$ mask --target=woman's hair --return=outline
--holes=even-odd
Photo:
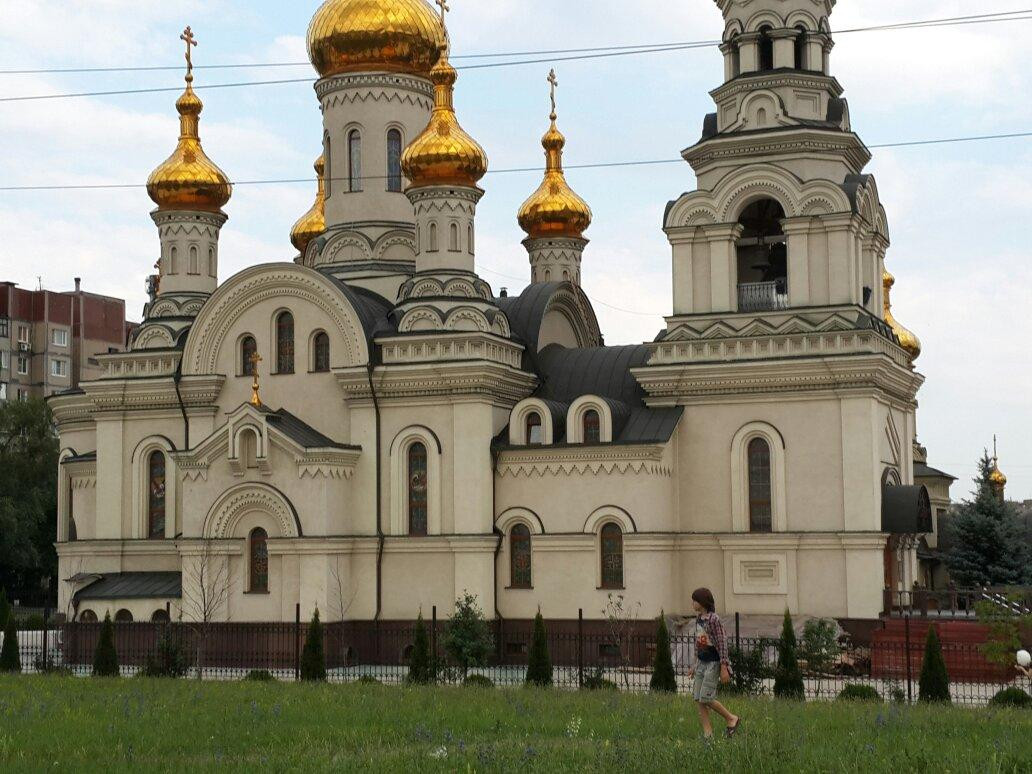
[[[715,600],[712,592],[707,588],[698,588],[691,595],[692,600],[696,602],[706,609],[709,612],[715,612]]]

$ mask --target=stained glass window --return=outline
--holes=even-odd
[[[624,584],[623,565],[623,541],[622,530],[617,524],[609,523],[602,528],[601,535],[601,554],[602,588],[622,588]]]
[[[294,319],[291,313],[284,312],[279,315],[276,322],[277,340],[277,373],[284,374],[294,374]]]
[[[266,531],[261,528],[255,528],[250,535],[250,585],[249,590],[253,593],[263,593],[268,591],[269,585],[269,571],[268,536]]]
[[[541,445],[543,442],[543,432],[541,416],[536,412],[531,412],[526,419],[526,441],[527,445]]]
[[[599,413],[594,409],[586,411],[583,417],[583,433],[584,443],[589,444],[597,444],[601,442],[601,422]]]
[[[771,465],[771,456],[769,443],[763,438],[755,438],[749,443],[748,450],[749,497],[750,519],[750,532],[772,532]]]
[[[349,190],[352,192],[360,192],[362,189],[362,142],[360,133],[357,129],[351,131],[348,136],[349,183]]]
[[[149,456],[148,467],[149,496],[148,503],[148,537],[152,539],[161,539],[165,537],[166,506],[166,462],[164,453],[160,451],[155,451]]]
[[[327,333],[323,332],[318,332],[313,339],[314,357],[313,370],[316,372],[326,372],[330,370],[330,341]]]
[[[531,533],[527,526],[519,524],[512,528],[510,535],[510,545],[511,587],[516,588],[532,588],[532,566]]]
[[[252,376],[254,367],[252,359],[257,350],[256,340],[250,336],[246,336],[241,341],[241,361],[240,374],[246,376]]]
[[[402,139],[401,132],[396,129],[390,129],[387,134],[387,190],[391,192],[402,192],[402,171],[401,167],[402,145]]]
[[[417,442],[410,446],[408,452],[408,513],[409,535],[414,536],[426,536],[428,532],[428,469],[427,450],[425,444]]]

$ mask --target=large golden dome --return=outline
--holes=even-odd
[[[566,140],[557,128],[553,93],[553,110],[550,116],[551,124],[542,141],[546,158],[546,167],[543,182],[519,209],[518,221],[522,229],[533,239],[553,237],[581,238],[592,221],[592,212],[589,206],[567,183],[562,166],[562,155]],[[553,71],[549,80],[555,80]]]
[[[423,0],[327,0],[316,12],[309,26],[307,41],[310,61],[322,77],[360,71],[380,70],[426,76],[438,60],[440,52],[447,43],[439,15]]]
[[[405,150],[402,157],[402,169],[412,188],[436,185],[450,185],[473,187],[487,172],[488,160],[484,150],[459,124],[454,110],[453,94],[458,72],[448,63],[447,47],[444,47],[439,62],[431,70],[430,77],[435,87],[435,106],[427,127]]]
[[[193,75],[188,70],[186,90],[176,103],[181,126],[178,146],[172,155],[151,173],[147,183],[148,194],[161,210],[177,211],[190,210],[209,212],[219,212],[232,196],[232,187],[226,174],[204,154],[199,135],[199,117],[203,109],[203,104],[192,88]]]
[[[321,155],[314,165],[318,178],[316,199],[311,209],[296,222],[291,231],[291,242],[303,257],[310,242],[324,233],[326,229],[325,214],[325,158]]]
[[[920,355],[922,350],[921,342],[915,334],[900,324],[892,315],[891,308],[890,292],[896,281],[894,276],[886,270],[883,274],[884,304],[884,320],[892,329],[899,340],[901,346],[909,354],[912,361],[917,359]]]

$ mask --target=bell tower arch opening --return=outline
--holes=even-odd
[[[771,198],[760,198],[745,207],[738,219],[743,234],[736,242],[739,311],[770,311],[788,308],[788,268],[787,239],[781,223],[786,217],[783,205]]]

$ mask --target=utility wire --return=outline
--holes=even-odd
[[[868,149],[911,147],[983,141],[990,141],[1032,137],[1032,131],[1001,134],[882,143],[867,145]],[[17,186],[13,185],[0,186],[0,192],[57,191],[130,189],[145,188],[146,183],[126,183],[122,184],[54,184]],[[681,157],[662,159],[571,164],[564,165],[564,170],[598,169],[663,165],[685,163]],[[232,186],[241,186],[287,184],[308,184],[317,182],[316,177],[243,180],[231,182]],[[543,165],[505,168],[489,170],[487,174],[542,173]],[[389,175],[365,175],[359,179],[375,181],[388,179]],[[329,182],[350,182],[350,177],[328,177]]]

